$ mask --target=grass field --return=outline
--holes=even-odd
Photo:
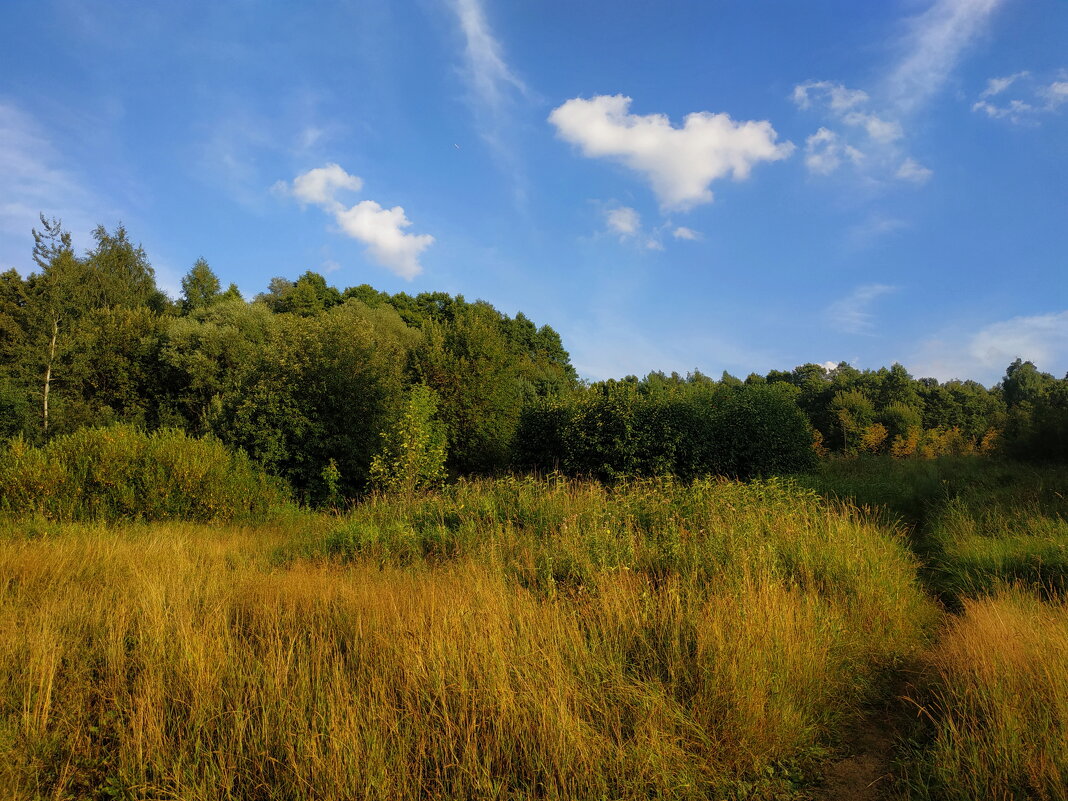
[[[1056,798],[1068,774],[1068,616],[1052,571],[1064,539],[1064,472],[959,460],[942,463],[836,463],[801,484],[785,481],[636,482],[615,488],[549,478],[461,482],[440,493],[402,498],[376,497],[338,516],[287,513],[260,525],[166,523],[109,525],[11,517],[0,526],[0,796],[14,799],[61,798],[289,799],[398,798],[602,799],[807,798],[850,727],[903,686],[915,725],[903,729],[894,793],[911,799]],[[1040,573],[1026,573],[997,553],[1032,553],[1045,542]],[[953,599],[948,616],[931,595]]]
[[[877,460],[831,464],[807,482],[829,495],[868,504],[884,519],[898,518],[912,525],[910,541],[926,563],[921,574],[928,589],[951,609],[936,642],[927,653],[907,702],[918,720],[902,747],[899,761],[899,795],[909,799],[1068,799],[1068,610],[1064,594],[1068,586],[1068,469],[972,459],[946,459],[932,462],[896,462]]]
[[[0,660],[3,666],[0,779],[5,797],[334,798],[640,798],[779,797],[803,786],[840,727],[880,692],[885,674],[919,654],[936,613],[915,580],[915,563],[899,537],[865,522],[855,511],[781,483],[642,484],[612,492],[591,484],[507,480],[458,486],[437,497],[367,503],[345,518],[303,519],[300,528],[220,528],[175,524],[113,528],[39,524],[30,538],[11,525],[0,547]]]

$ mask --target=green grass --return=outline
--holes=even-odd
[[[830,463],[806,481],[825,494],[870,505],[877,519],[900,519],[912,525],[911,543],[925,563],[922,574],[929,589],[954,610],[937,641],[922,659],[917,681],[908,696],[918,723],[899,755],[898,796],[911,801],[971,801],[975,799],[1063,799],[1068,785],[1068,605],[1068,470],[1062,467],[1042,467],[978,458],[946,458],[931,461],[875,459]]]
[[[976,457],[929,460],[874,459],[830,462],[819,473],[807,479],[807,483],[827,495],[868,506],[885,519],[899,519],[912,525],[912,546],[926,565],[924,576],[930,589],[953,609],[959,606],[961,599],[994,592],[1005,586],[1021,582],[1040,592],[1058,594],[1068,589],[1068,467],[1043,467]]]

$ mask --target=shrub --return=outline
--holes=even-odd
[[[181,519],[196,520],[229,520],[262,517],[271,509],[285,503],[287,494],[281,482],[262,473],[243,453],[233,453],[214,437],[198,439],[172,428],[148,434],[124,425],[105,428],[87,428],[56,438],[41,448],[33,448],[20,438],[11,439],[0,455],[0,509],[19,514],[36,513],[55,520]]]
[[[674,475],[684,478],[719,475],[743,478],[798,472],[812,467],[815,461],[812,429],[791,394],[778,385],[728,386],[690,385],[666,391],[646,391],[632,383],[608,381],[569,399],[552,398],[535,401],[526,409],[518,431],[517,453],[520,466],[548,471],[558,469],[568,475],[614,480],[625,477]]]
[[[440,486],[445,479],[446,439],[443,425],[436,419],[437,399],[435,392],[424,385],[417,385],[410,389],[403,415],[388,432],[382,434],[383,446],[381,451],[372,458],[370,470],[372,485],[379,490],[410,495],[418,490]]]

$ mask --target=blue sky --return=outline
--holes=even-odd
[[[0,267],[28,272],[37,212],[62,218],[83,248],[94,225],[123,223],[149,254],[161,286],[176,296],[181,277],[199,256],[251,298],[273,278],[317,270],[339,287],[368,283],[387,292],[447,290],[556,327],[582,376],[595,379],[655,370],[747,373],[844,360],[864,369],[902,361],[914,374],[995,382],[1018,355],[1059,376],[1068,371],[1068,8],[1064,0],[947,0],[758,2],[405,0],[168,3],[5,0],[0,11]]]

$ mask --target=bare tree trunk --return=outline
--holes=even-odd
[[[55,355],[58,332],[58,324],[59,320],[58,315],[53,315],[53,328],[49,351],[49,355],[44,378],[43,395],[43,429],[46,434],[49,426],[49,399],[50,385],[52,374],[52,366]]]

